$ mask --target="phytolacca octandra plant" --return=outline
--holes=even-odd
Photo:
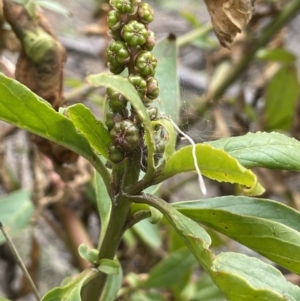
[[[107,50],[107,58],[110,71],[115,74],[119,74],[126,68],[128,68],[128,81],[135,87],[145,106],[151,120],[156,120],[159,114],[157,108],[151,106],[151,104],[159,95],[159,90],[158,83],[154,76],[157,64],[157,60],[151,52],[155,45],[155,35],[152,31],[148,29],[148,24],[153,21],[153,11],[150,5],[137,0],[111,0],[110,3],[113,9],[109,12],[108,17],[109,34],[113,37],[114,41],[110,45]],[[107,96],[109,109],[106,115],[106,124],[111,134],[113,146],[110,149],[110,159],[116,163],[120,162],[125,156],[129,156],[132,151],[139,148],[143,151],[143,163],[147,154],[147,150],[143,140],[144,131],[140,121],[135,111],[120,93],[107,89]],[[157,139],[159,146],[154,159],[159,160],[163,152],[159,139]],[[160,128],[158,132],[163,131]]]

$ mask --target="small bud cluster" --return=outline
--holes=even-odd
[[[111,72],[115,74],[119,74],[126,68],[128,68],[128,81],[134,86],[145,106],[151,120],[157,120],[159,113],[157,108],[150,105],[159,95],[159,89],[158,82],[155,78],[155,71],[157,64],[157,60],[151,52],[155,45],[155,33],[148,29],[148,24],[153,21],[153,11],[150,5],[139,0],[110,0],[110,4],[113,9],[109,12],[107,20],[110,34],[114,40],[107,49],[107,61]],[[133,150],[137,148],[144,149],[143,154],[143,163],[147,154],[143,140],[144,131],[138,116],[128,102],[121,94],[110,89],[107,89],[107,96],[109,109],[106,115],[106,125],[110,132],[112,139],[112,144],[110,147],[110,159],[115,163],[119,162]],[[156,162],[160,159],[163,152],[161,142],[157,142],[158,145],[156,157]]]

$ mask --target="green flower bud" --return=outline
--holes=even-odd
[[[113,66],[109,63],[108,62],[108,66],[110,70],[110,72],[111,72],[116,75],[120,74],[125,68],[125,65],[122,65],[117,67]]]
[[[125,118],[127,118],[128,114],[128,111],[126,110],[124,111],[124,115],[122,110],[122,114],[118,112],[117,113],[113,112],[110,108],[110,110],[108,110],[106,114],[106,118],[105,123],[109,131],[113,128],[115,123],[120,122]]]
[[[123,27],[122,34],[122,36],[129,46],[136,46],[141,45],[145,43],[148,35],[148,32],[144,24],[141,23],[135,20],[132,20],[127,24]]]
[[[108,26],[112,31],[116,31],[117,30],[122,26],[122,22],[120,21],[120,17],[119,13],[114,10],[110,10],[107,17],[107,22]]]
[[[158,115],[158,108],[154,107],[148,107],[146,110],[150,118],[151,121],[152,119],[152,121],[157,119]]]
[[[142,46],[143,49],[150,51],[153,49],[156,43],[156,39],[155,34],[153,31],[149,30],[148,31],[148,35],[146,41]]]
[[[145,80],[141,76],[137,75],[130,75],[128,78],[129,82],[133,85],[139,94],[142,98],[144,97],[147,91],[147,84]]]
[[[139,55],[137,57],[135,61],[135,66],[141,75],[146,76],[154,76],[155,72],[155,69],[157,65],[157,60],[151,52],[147,51],[141,51]]]
[[[145,24],[147,24],[153,21],[154,17],[153,11],[150,5],[146,3],[141,3],[139,7],[137,12],[137,16],[139,21]]]
[[[112,144],[110,146],[109,144],[108,151],[109,157],[112,162],[116,164],[121,162],[124,158],[124,153],[118,148]]]
[[[122,27],[120,29],[116,30],[110,30],[108,31],[108,35],[112,37],[115,41],[123,41],[123,39],[121,35],[121,31]]]
[[[137,8],[137,4],[136,1],[130,0],[110,0],[109,2],[112,7],[116,9],[115,10],[121,14],[130,13],[128,14],[133,14],[135,13]]]
[[[125,109],[127,105],[127,101],[125,97],[121,94],[109,88],[107,90],[108,98],[108,102],[109,106],[113,112],[120,112],[124,110],[122,109]]]
[[[110,131],[113,127],[115,123],[114,119],[115,113],[111,110],[109,110],[106,114],[105,124],[106,124],[108,130]]]
[[[109,63],[110,68],[116,68],[121,66],[124,65],[129,62],[130,58],[130,56],[129,52],[125,43],[120,41],[116,41],[111,44],[110,45],[107,50],[107,59]]]
[[[145,96],[142,100],[145,106],[145,107],[149,107],[149,104],[150,106],[153,102],[153,99],[151,99],[146,97]]]
[[[115,124],[113,128],[110,132],[113,144],[117,147],[121,149],[121,150],[128,151],[135,149],[138,145],[140,138],[139,134],[139,130],[135,124],[129,120],[124,120],[120,122]]]
[[[150,77],[147,81],[147,92],[146,96],[150,99],[154,100],[155,99],[159,96],[159,91],[158,82],[154,77]]]
[[[127,102],[125,98],[123,98],[120,94],[120,98],[119,99],[115,98],[110,100],[109,102],[109,106],[112,110],[114,112],[121,112],[126,108],[127,104]]]

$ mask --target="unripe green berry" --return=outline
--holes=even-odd
[[[144,107],[148,107],[153,103],[153,99],[147,98],[149,97],[144,97],[142,100],[144,105],[146,106]]]
[[[136,12],[137,6],[136,1],[130,0],[110,0],[109,2],[112,7],[116,9],[115,10],[121,14],[123,14],[127,13],[132,14]]]
[[[109,157],[112,162],[116,164],[121,162],[124,158],[124,153],[118,148],[112,144],[110,146],[109,144],[108,151]]]
[[[112,110],[112,111],[117,112],[122,112],[122,110],[126,108],[127,104],[127,101],[122,97],[118,98],[120,99],[115,98],[110,100],[109,103],[109,105]]]
[[[149,77],[147,81],[147,92],[146,96],[150,99],[154,100],[155,99],[159,96],[159,92],[158,81],[153,77]]]
[[[146,3],[141,3],[139,6],[137,13],[138,20],[143,23],[146,24],[147,24],[153,21],[154,17],[153,11],[150,5]]]
[[[136,46],[141,45],[145,43],[148,35],[148,32],[144,24],[141,23],[135,20],[131,20],[128,24],[124,25],[122,32],[122,36],[129,46]]]
[[[111,137],[114,145],[122,150],[127,151],[129,151],[135,149],[138,145],[139,140],[140,140],[138,127],[132,122],[129,120],[124,120],[120,122],[115,124],[113,128],[110,132]]]
[[[110,131],[113,127],[115,123],[114,119],[115,113],[111,110],[109,110],[106,114],[105,124],[106,124],[108,130]]]
[[[141,51],[139,55],[137,57],[135,61],[135,66],[139,73],[144,76],[154,76],[155,72],[155,69],[157,65],[157,60],[151,52],[147,51]]]
[[[107,59],[109,63],[110,68],[117,68],[126,64],[130,60],[130,56],[129,52],[125,43],[120,41],[113,41],[115,42],[111,43],[107,50]]]
[[[156,120],[158,116],[158,108],[154,107],[148,107],[146,110],[149,116],[151,121]]]
[[[117,67],[113,66],[109,63],[108,62],[108,66],[110,70],[110,72],[111,72],[116,75],[120,74],[125,68],[125,65],[122,65]]]
[[[117,30],[122,26],[122,22],[120,20],[120,14],[114,10],[110,10],[107,17],[107,22],[108,26],[112,31],[116,31]]]
[[[110,30],[108,31],[108,35],[112,37],[115,41],[123,41],[123,39],[121,35],[121,31],[122,27],[120,29],[116,30]]]
[[[147,85],[146,80],[141,77],[142,76],[136,75],[130,75],[128,78],[129,82],[133,85],[139,94],[142,98],[144,97],[147,91]]]
[[[107,90],[108,98],[108,102],[109,106],[113,112],[120,112],[124,109],[125,109],[127,105],[127,101],[125,97],[121,94],[120,93],[108,88]]]
[[[105,123],[109,131],[113,128],[115,123],[120,122],[128,116],[128,112],[127,110],[123,110],[120,114],[120,112],[114,112],[110,109],[109,109],[106,114],[106,118]]]
[[[148,31],[148,35],[146,41],[142,46],[143,49],[150,51],[153,49],[156,43],[156,39],[155,34],[153,31],[149,30]]]

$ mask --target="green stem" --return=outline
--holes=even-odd
[[[182,47],[185,46],[193,41],[197,38],[203,36],[207,34],[211,31],[213,30],[213,28],[211,24],[206,24],[187,33],[178,37],[176,43],[178,47]]]
[[[104,239],[99,251],[99,259],[104,259],[104,258],[113,260],[117,251],[117,249],[122,238],[124,232],[126,228],[126,223],[128,215],[130,210],[131,202],[126,198],[120,196],[118,199],[116,204],[113,204],[111,216]],[[106,283],[107,275],[101,272],[98,273],[83,286],[82,293],[82,301],[98,301],[100,298]]]
[[[120,242],[127,227],[127,223],[130,211],[131,203],[128,199],[122,195],[122,190],[133,185],[138,179],[140,171],[140,163],[141,153],[138,151],[131,155],[133,156],[127,158],[125,164],[125,170],[123,176],[122,182],[120,185],[120,180],[117,176],[115,180],[119,183],[112,183],[113,188],[118,185],[122,187],[117,187],[117,191],[119,191],[119,195],[113,200],[109,223],[102,243],[99,249],[99,259],[114,259]],[[99,272],[85,284],[82,290],[82,301],[98,301],[100,298],[105,286],[107,275],[101,272]]]
[[[127,229],[131,228],[133,226],[139,222],[147,218],[151,217],[151,212],[149,211],[143,210],[145,211],[140,211],[136,213],[128,220],[127,225]]]

